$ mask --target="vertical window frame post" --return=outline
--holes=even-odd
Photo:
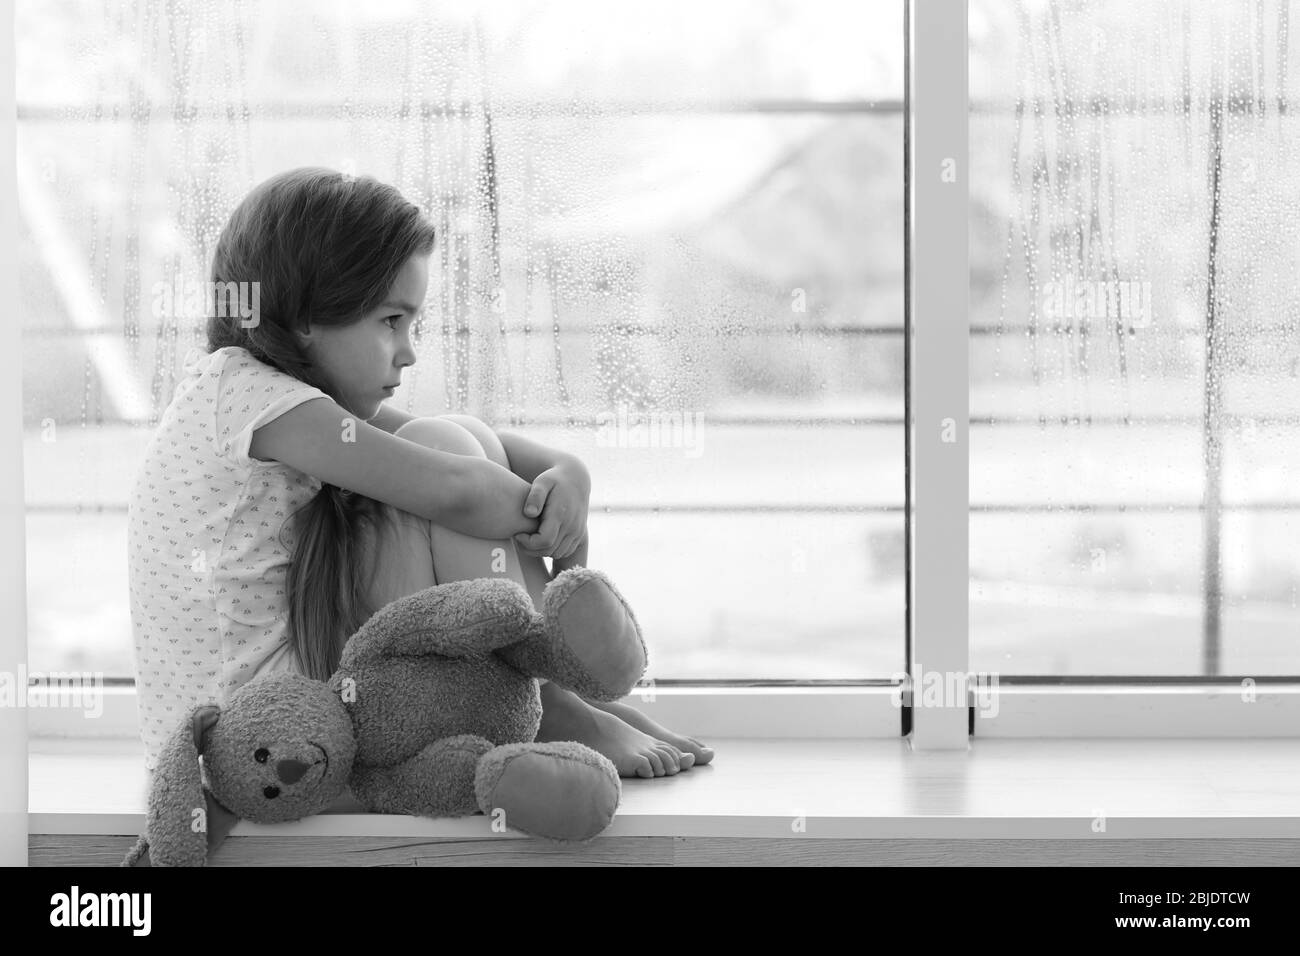
[[[0,378],[0,444],[11,452],[0,457],[0,579],[0,603],[6,624],[0,631],[0,679],[10,684],[0,701],[0,866],[27,866],[28,833],[26,604],[25,543],[25,506],[23,456],[23,415],[21,322],[9,320],[0,323],[0,350],[9,360],[5,375]],[[6,4],[0,15],[0,113],[4,115],[0,149],[0,218],[4,230],[0,238],[0,294],[5,302],[18,302],[17,252],[15,13],[14,5]]]
[[[908,599],[908,679],[903,697],[911,713],[909,742],[913,751],[969,749],[969,658],[969,236],[968,19],[967,0],[907,0],[907,162],[906,314],[909,361],[907,397],[910,452],[908,464],[908,505],[911,569]]]

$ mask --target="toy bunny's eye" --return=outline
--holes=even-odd
[[[265,763],[269,757],[269,750],[266,748],[258,748],[254,754],[254,759],[260,763]]]
[[[272,800],[280,794],[280,788],[273,786],[269,786],[264,789],[264,796]]]

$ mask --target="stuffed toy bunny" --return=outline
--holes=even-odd
[[[579,566],[560,573],[546,587],[540,612],[522,586],[512,580],[487,578],[436,585],[394,601],[379,610],[348,640],[336,672],[327,683],[286,672],[256,677],[231,694],[224,707],[204,704],[182,721],[162,750],[151,786],[146,829],[122,865],[136,865],[147,851],[150,865],[205,865],[209,853],[205,804],[209,796],[237,818],[262,823],[295,821],[326,809],[348,790],[368,811],[436,817],[484,813],[521,832],[557,841],[585,841],[603,831],[613,819],[621,793],[616,767],[598,752],[576,742],[535,743],[541,716],[539,677],[594,701],[615,701],[629,692],[644,673],[648,653],[632,610],[604,573]]]

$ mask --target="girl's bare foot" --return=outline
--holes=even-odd
[[[542,685],[543,715],[536,739],[540,742],[571,740],[585,744],[608,758],[615,766],[620,776],[649,778],[675,774],[692,766],[695,761],[694,755],[630,725],[615,715],[595,708],[579,697],[548,682]]]
[[[627,724],[694,756],[694,765],[701,766],[709,763],[714,755],[714,751],[696,739],[675,734],[653,720],[640,711],[628,705],[617,702],[606,703],[592,702],[589,706],[602,710],[619,718]]]

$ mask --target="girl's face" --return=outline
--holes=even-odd
[[[403,369],[415,363],[416,356],[409,339],[410,329],[425,299],[428,282],[428,257],[416,254],[404,264],[383,303],[357,322],[344,326],[324,326],[313,324],[302,338],[308,357],[329,383],[339,403],[361,419],[368,420],[376,415],[384,399],[393,395],[393,388],[401,383]]]

